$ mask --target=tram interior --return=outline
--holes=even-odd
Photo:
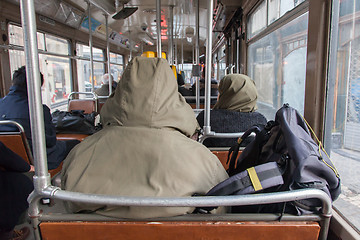
[[[199,84],[200,77],[199,73],[194,74],[194,66],[202,66],[211,63],[213,68],[207,71],[206,82],[213,77],[218,80],[229,73],[246,73],[255,80],[259,92],[258,109],[269,120],[273,119],[277,109],[288,102],[306,116],[309,108],[304,91],[309,91],[305,84],[308,59],[308,41],[314,41],[308,26],[313,14],[309,13],[309,8],[317,5],[315,0],[286,1],[226,0],[212,0],[213,7],[209,14],[209,0],[34,0],[36,16],[40,69],[48,77],[42,90],[42,101],[52,110],[68,110],[69,100],[77,91],[91,93],[101,87],[103,74],[110,72],[115,82],[121,81],[121,75],[127,64],[134,57],[150,53],[156,56],[158,52],[165,53],[165,58],[182,73],[186,88]],[[340,19],[339,28],[344,29],[340,38],[337,59],[348,59],[337,64],[336,78],[334,99],[335,107],[332,118],[335,119],[330,135],[325,136],[324,144],[331,142],[331,156],[347,184],[332,212],[331,224],[325,213],[299,217],[288,215],[283,216],[283,222],[278,221],[278,216],[270,214],[256,215],[228,214],[217,216],[184,216],[144,221],[111,218],[92,214],[70,214],[64,211],[64,202],[53,195],[50,200],[39,195],[33,196],[30,214],[36,222],[22,224],[17,227],[32,226],[32,234],[28,239],[60,239],[64,236],[71,236],[75,239],[86,237],[115,239],[116,233],[125,238],[146,238],[146,234],[155,239],[167,239],[160,234],[169,234],[176,239],[184,239],[176,236],[188,232],[185,236],[189,238],[194,237],[235,239],[231,231],[237,234],[244,232],[255,239],[263,234],[270,234],[269,239],[306,239],[300,234],[308,234],[309,239],[358,239],[360,226],[357,216],[359,212],[359,180],[355,176],[359,171],[348,166],[359,166],[360,156],[357,143],[358,107],[357,82],[360,78],[359,71],[359,34],[354,28],[359,27],[360,2],[344,0],[337,4],[354,4],[349,7],[340,8]],[[0,19],[2,32],[10,32],[9,37],[3,41],[0,47],[2,59],[6,51],[10,52],[9,63],[0,65],[0,71],[8,67],[12,72],[25,63],[23,28],[20,13],[22,0],[0,0],[0,13],[15,11],[13,15],[8,13]],[[11,83],[10,74],[2,77],[1,97],[5,96]],[[212,149],[226,167],[227,149]],[[196,115],[206,107],[199,97],[193,107]],[[277,5],[278,9],[275,17],[263,10]],[[207,48],[210,44],[212,61],[207,63]],[[211,24],[211,43],[208,43],[208,28]],[[59,186],[59,179],[53,179],[52,185]],[[340,78],[348,75],[348,83]],[[162,13],[157,15],[158,2]],[[335,1],[320,1],[325,5]],[[245,19],[251,24],[252,28],[246,26]],[[38,203],[44,200],[50,202],[43,205]],[[70,41],[61,37],[75,37]],[[316,133],[324,133],[315,127]],[[207,20],[211,14],[212,24]],[[287,230],[284,235],[279,235],[283,230]],[[102,100],[95,95],[92,99]],[[220,227],[212,229],[209,225]],[[249,16],[243,17],[245,11]],[[240,51],[247,52],[241,56]],[[138,230],[144,233],[136,234]],[[291,231],[295,231],[291,238]],[[42,213],[35,212],[41,209]]]

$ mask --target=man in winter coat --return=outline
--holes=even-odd
[[[101,116],[104,128],[100,131],[89,137],[73,149],[64,162],[62,173],[62,188],[66,190],[87,193],[127,196],[166,197],[182,197],[191,196],[196,193],[204,194],[214,186],[228,177],[219,160],[206,147],[190,138],[196,131],[198,125],[191,107],[186,103],[184,98],[178,93],[176,81],[174,75],[165,59],[154,58],[135,57],[128,65],[116,90],[114,95],[109,98],[101,110]],[[70,202],[66,205],[72,212],[93,211],[102,215],[126,218],[145,218],[175,216],[193,212],[193,208],[187,207],[128,207],[99,205]]]
[[[111,78],[112,86],[112,92],[114,92],[116,88],[117,84],[117,82],[113,81],[113,78],[111,74],[105,74],[103,77],[102,82],[102,86],[94,91],[99,96],[109,96],[109,85],[110,83],[109,78]]]
[[[27,139],[31,148],[32,148],[32,143],[30,123],[29,107],[27,91],[26,69],[24,65],[14,72],[12,82],[9,93],[4,98],[0,99],[0,120],[12,120],[17,122],[23,126]],[[53,169],[57,168],[67,155],[72,148],[80,141],[77,140],[57,141],[56,136],[56,130],[52,122],[52,117],[49,108],[45,105],[43,105],[44,122],[45,130],[46,145],[48,168]],[[0,127],[0,131],[17,131],[17,128],[12,126],[2,125]],[[40,74],[41,80],[42,85],[44,80],[42,74]]]

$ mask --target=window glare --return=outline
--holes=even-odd
[[[48,35],[46,35],[46,47],[48,52],[50,52],[60,54],[69,55],[69,44],[67,40],[59,38],[54,36]]]
[[[72,90],[71,67],[69,55],[69,42],[65,39],[37,32],[38,48],[44,52],[39,53],[39,64],[40,70],[44,77],[44,83],[42,87],[42,97],[43,103],[47,105],[52,110],[54,110],[62,105],[66,105],[68,95]],[[23,50],[9,50],[10,62],[10,67],[12,73],[20,67],[25,65],[25,55]],[[9,37],[10,44],[21,46],[23,46],[23,33],[22,28],[15,25],[9,24],[9,31],[10,39]],[[51,52],[64,55],[64,57],[59,56],[57,57],[49,55],[46,52]]]
[[[306,0],[263,0],[262,2],[250,16],[248,23],[248,30],[247,34],[248,40],[255,36],[269,25],[274,22],[285,14],[293,9],[300,4]]]
[[[328,95],[326,111],[325,146],[340,174],[342,183],[342,193],[339,198],[333,205],[359,232],[360,228],[360,206],[359,202],[360,196],[360,144],[360,78],[360,35],[358,30],[360,27],[360,19],[356,17],[360,12],[360,4],[354,5],[356,1],[345,0],[341,1],[334,0],[333,3],[332,29],[336,31],[331,33],[330,46],[328,79],[329,83]]]
[[[254,36],[266,27],[266,20],[267,22],[265,15],[266,17],[266,1],[263,1],[258,7],[253,14],[250,15],[248,23],[248,39],[252,38]]]
[[[272,119],[277,109],[281,107],[283,103],[288,103],[302,113],[304,112],[305,80],[306,72],[307,37],[308,13],[304,14],[264,37],[248,46],[248,75],[255,81],[258,91],[258,111],[262,112],[268,119]]]
[[[90,47],[86,45],[80,44],[76,44],[76,55],[81,57],[90,59]],[[104,57],[103,50],[102,50],[98,48],[93,47],[93,60],[104,61]]]
[[[11,44],[20,46],[24,46],[23,35],[23,33],[22,28],[15,25],[9,24],[9,29],[8,27],[9,35],[9,43]]]
[[[94,77],[91,76],[90,55],[90,47],[86,45],[80,44],[76,44],[76,50],[77,56],[80,56],[84,58],[89,58],[87,59],[81,59],[76,60],[79,92],[92,92],[92,83],[94,79],[94,90],[101,87],[102,82],[102,78],[105,72],[105,62],[93,62],[94,72]],[[93,47],[93,60],[104,61],[104,57],[103,52],[101,49]]]

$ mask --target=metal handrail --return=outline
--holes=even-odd
[[[244,133],[245,132],[231,133],[218,133],[211,131],[210,133],[206,134],[200,136],[199,141],[201,143],[202,143],[208,138],[237,138],[241,137]],[[254,133],[253,135],[255,135]]]
[[[322,202],[321,215],[323,219],[322,224],[321,231],[319,239],[326,239],[329,227],[330,219],[332,215],[331,200],[329,196],[324,192],[318,189],[303,189],[273,193],[266,193],[243,195],[221,196],[184,197],[176,197],[172,198],[168,197],[135,197],[117,196],[97,194],[89,194],[62,190],[59,188],[50,185],[44,188],[40,188],[35,185],[35,190],[29,197],[28,201],[30,202],[29,215],[33,218],[38,218],[40,214],[37,201],[42,197],[47,197],[61,200],[104,205],[121,206],[162,207],[199,207],[222,206],[237,206],[246,205],[269,204],[273,203],[294,201],[314,198],[318,199]]]
[[[94,100],[97,100],[99,98],[97,94],[93,92],[71,92],[68,97],[68,101],[72,100],[72,96],[76,94],[92,95]]]
[[[24,133],[25,132],[23,126],[17,122],[12,120],[1,120],[0,123],[0,125],[12,125],[16,126],[19,130],[20,133]]]
[[[197,96],[182,96],[186,99],[192,100],[197,98],[195,97]],[[199,98],[200,100],[205,99],[205,96],[199,96]],[[217,96],[211,96],[211,99],[217,99]]]

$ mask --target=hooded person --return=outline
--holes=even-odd
[[[267,122],[266,118],[260,113],[256,112],[257,106],[256,104],[258,95],[255,83],[251,78],[243,74],[229,74],[222,78],[219,85],[219,96],[217,101],[210,113],[210,125],[212,130],[218,133],[232,133],[243,132],[245,131],[254,125],[258,125],[260,124],[265,125]],[[211,147],[228,147],[236,144],[236,138],[209,138],[204,141],[204,145]],[[200,127],[203,127],[204,123],[204,112],[201,112],[197,117]],[[250,141],[248,140],[244,142],[245,146]]]
[[[135,57],[128,65],[116,90],[114,95],[110,96],[100,112],[104,128],[93,135],[88,137],[71,152],[64,163],[62,173],[62,189],[86,193],[141,197],[187,197],[196,194],[204,194],[214,186],[229,177],[219,161],[205,146],[189,138],[197,131],[198,125],[193,112],[191,108],[177,90],[177,85],[174,75],[165,59],[155,58]],[[188,207],[143,207],[129,206],[125,207],[89,204],[70,202],[66,205],[71,212],[91,211],[107,216],[126,218],[149,218],[174,216],[190,213],[195,209]]]

